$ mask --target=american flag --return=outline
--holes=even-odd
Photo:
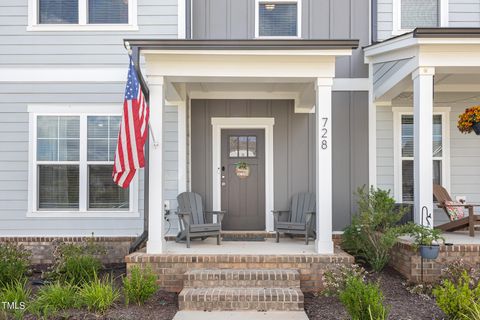
[[[127,188],[135,175],[137,169],[144,167],[145,162],[144,151],[144,145],[146,141],[148,132],[149,109],[144,97],[135,69],[132,59],[130,57],[130,63],[124,100],[122,120],[120,126],[114,163],[112,176],[115,183],[123,188]]]

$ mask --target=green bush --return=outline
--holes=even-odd
[[[158,290],[158,286],[156,282],[157,278],[151,270],[142,270],[136,266],[131,269],[130,276],[123,278],[123,287],[125,298],[125,302],[128,307],[130,302],[134,302],[138,305],[142,305]]]
[[[351,276],[346,279],[346,284],[345,289],[341,291],[339,296],[340,300],[345,307],[352,320],[384,320],[388,318],[388,310],[384,305],[384,297],[377,284],[365,283],[360,277]]]
[[[470,305],[468,308],[468,309],[467,313],[462,313],[460,319],[463,320],[480,320],[480,304],[476,302],[472,301],[471,301]]]
[[[119,291],[115,289],[112,281],[107,278],[102,280],[95,276],[95,279],[91,282],[86,283],[80,288],[78,292],[79,302],[81,306],[86,307],[90,311],[95,311],[104,312],[111,307],[114,303],[120,296]]]
[[[6,243],[4,244],[0,244],[0,287],[15,283],[19,281],[21,282],[25,280],[26,275],[29,269],[30,257],[31,256],[30,252],[24,249],[23,246],[18,246],[11,243]]]
[[[391,250],[398,240],[398,236],[407,232],[411,227],[410,225],[404,226],[396,226],[404,214],[404,210],[395,210],[395,200],[389,196],[391,192],[372,188],[368,190],[364,187],[357,190],[358,202],[358,214],[352,218],[352,222],[344,231],[342,239],[342,246],[344,250],[355,256],[357,260],[368,264],[373,270],[377,272],[382,270],[388,262]]]
[[[22,281],[16,281],[5,285],[0,291],[0,303],[1,301],[0,310],[5,314],[11,314],[14,318],[19,319],[23,319],[23,316],[27,310],[31,293],[31,290],[27,288],[26,284],[26,280]],[[1,311],[0,315],[2,315]]]
[[[67,283],[63,284],[57,282],[41,288],[38,292],[35,299],[32,304],[30,311],[39,317],[49,318],[57,314],[60,310],[64,310],[75,307],[77,302],[77,287]]]
[[[480,303],[480,286],[478,285],[471,289],[471,280],[466,271],[463,271],[462,275],[457,283],[447,279],[443,281],[440,285],[433,289],[433,293],[436,299],[436,302],[440,309],[451,319],[462,319],[466,315],[470,315],[471,310],[470,310],[472,303]]]
[[[76,244],[59,243],[55,245],[54,254],[54,262],[46,277],[53,281],[59,281],[63,283],[68,283],[80,286],[87,282],[93,281],[96,275],[102,269],[102,264],[99,258],[101,254],[105,253],[105,249],[92,241],[88,241],[84,243]]]

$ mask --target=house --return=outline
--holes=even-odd
[[[322,255],[335,256],[332,234],[348,225],[356,209],[354,191],[365,184],[390,189],[398,202],[414,202],[415,222],[420,222],[420,208],[425,206],[433,213],[432,180],[445,185],[455,196],[465,196],[470,201],[480,200],[476,177],[480,174],[475,136],[463,136],[456,130],[455,119],[466,106],[478,103],[480,47],[480,0],[464,2],[456,0],[192,0],[3,0],[0,7],[0,240],[24,242],[36,251],[37,262],[48,262],[49,241],[58,237],[73,241],[90,236],[111,246],[111,262],[124,258],[132,241],[148,230],[147,253],[159,259],[168,251],[164,237],[177,234],[176,196],[185,190],[199,192],[207,208],[228,210],[223,227],[226,231],[273,231],[272,209],[287,209],[291,197],[298,192],[315,192],[317,199],[317,242],[311,250],[323,264]],[[110,179],[121,112],[126,74],[129,61],[125,48],[130,48],[148,90],[151,112],[148,171],[141,170],[128,189],[119,189]],[[240,160],[251,167],[250,177],[240,181],[233,171]],[[435,214],[434,223],[441,222],[441,214]]]

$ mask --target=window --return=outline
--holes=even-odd
[[[414,123],[413,114],[409,112],[397,112],[396,118],[399,124],[395,126],[397,131],[395,140],[400,142],[396,144],[398,159],[396,162],[395,178],[396,182],[395,187],[395,198],[401,202],[414,202]],[[447,134],[448,113],[435,111],[433,117],[433,129],[432,138],[433,148],[432,152],[433,160],[433,183],[443,185],[448,185],[448,171],[449,167],[448,163],[448,138],[444,136]]]
[[[256,158],[256,136],[229,136],[229,158]]]
[[[41,31],[52,30],[136,30],[136,0],[29,0],[29,25],[27,29],[31,31],[37,30]]]
[[[96,216],[117,214],[121,216],[130,213],[138,215],[135,192],[138,185],[135,178],[129,188],[123,189],[112,182],[112,171],[118,133],[121,119],[121,115],[105,114],[93,114],[39,113],[31,113],[32,147],[31,181],[29,185],[31,189],[30,211],[35,215],[64,213],[67,215]]]
[[[288,38],[301,36],[301,6],[300,0],[278,0],[274,1],[270,0],[256,0],[256,20],[255,37],[279,37]]]
[[[393,0],[394,9],[393,16],[393,29],[392,34],[395,35],[410,31],[418,27],[439,27],[441,26],[446,27],[448,24],[448,0]]]

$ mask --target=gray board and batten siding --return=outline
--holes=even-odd
[[[196,150],[195,144],[192,140],[192,167],[192,190],[203,194],[207,202],[207,208],[211,208],[211,172],[209,147],[203,139],[211,137],[211,126],[207,119],[217,113],[223,116],[256,116],[281,112],[286,119],[277,120],[274,129],[277,140],[280,132],[291,140],[280,143],[274,141],[275,198],[274,203],[276,209],[288,208],[290,198],[296,192],[314,192],[313,142],[314,122],[313,115],[299,114],[293,113],[293,105],[283,101],[202,101],[192,102],[192,138],[200,138],[207,151]],[[356,211],[356,199],[352,194],[357,188],[368,183],[368,92],[333,92],[333,99],[333,230],[341,230],[350,223],[351,214]],[[352,57],[337,57],[336,70],[336,78],[368,78],[368,68],[364,61],[362,47],[369,44],[369,0],[302,0],[302,39],[360,39],[359,48],[353,51]],[[192,24],[192,39],[253,39],[255,32],[254,0],[195,0],[191,9],[193,15]],[[309,144],[294,144],[306,136],[310,137]],[[308,161],[308,165],[296,166],[295,161]],[[300,155],[302,151],[305,157],[292,158],[292,151]],[[203,132],[199,137],[194,129]],[[306,146],[309,150],[295,150]],[[202,156],[194,156],[196,152],[201,152]]]
[[[93,233],[98,236],[137,236],[143,231],[143,170],[140,170],[139,193],[139,206],[140,216],[133,218],[84,218],[80,217],[48,218],[44,217],[30,218],[26,217],[28,202],[28,166],[29,118],[26,105],[40,103],[44,104],[55,103],[66,104],[79,103],[90,104],[117,103],[122,104],[125,81],[124,77],[115,82],[70,82],[66,83],[40,82],[24,82],[18,83],[0,82],[0,236],[87,236]],[[53,67],[74,67],[125,68],[125,78],[127,73],[128,59],[123,43],[123,38],[177,38],[177,0],[138,0],[138,31],[57,31],[53,32],[27,31],[28,17],[28,0],[0,0],[0,67]],[[164,135],[165,155],[165,198],[176,204],[177,188],[177,107],[167,106],[165,110],[165,131]]]
[[[280,210],[288,209],[291,197],[297,192],[315,192],[315,121],[314,114],[294,113],[293,101],[285,100],[192,100],[191,113],[191,158],[196,160],[191,162],[191,190],[202,195],[206,208],[212,209],[212,134],[211,117],[272,117],[276,120],[273,128],[274,170],[274,208]],[[355,205],[355,200],[352,194],[355,189],[368,181],[368,167],[366,146],[368,142],[367,129],[364,124],[368,121],[367,105],[362,102],[368,97],[366,92],[349,93],[345,92],[333,92],[333,99],[333,163],[333,199],[334,203],[333,222],[334,230],[342,230],[350,221],[352,209]]]

